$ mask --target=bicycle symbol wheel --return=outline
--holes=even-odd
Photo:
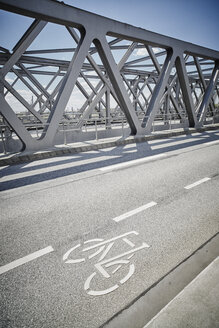
[[[99,276],[99,280],[101,275],[96,274],[98,273],[97,272],[93,272],[87,279],[85,282],[84,287],[84,289],[89,295],[98,296],[107,294],[117,289],[120,285],[125,283],[134,273],[135,272],[135,268],[134,264],[130,264],[128,273],[126,274],[124,278],[122,278],[119,282],[108,288],[103,290],[95,290],[91,289],[91,284],[95,278],[98,279],[98,276]],[[110,267],[115,265],[119,265],[119,269],[122,265],[130,263],[129,262],[129,260],[122,260],[118,261],[115,261],[108,264],[107,267]],[[113,273],[114,273],[118,270],[114,270]]]
[[[98,238],[86,241],[82,244],[77,244],[66,252],[63,257],[63,261],[67,264],[79,264],[98,256],[98,258],[94,267],[94,272],[89,275],[84,284],[84,289],[89,295],[98,296],[107,294],[114,291],[131,278],[135,271],[135,267],[134,264],[130,264],[130,260],[136,252],[141,250],[150,246],[144,242],[138,247],[135,247],[135,245],[127,236],[139,234],[135,231],[131,231],[119,236],[106,240]],[[115,245],[115,241],[120,241],[124,244],[129,247],[128,251],[115,256],[115,249],[112,253],[113,246]],[[79,253],[78,257],[75,255]],[[116,266],[115,269],[112,267]],[[111,254],[111,257],[108,255]]]

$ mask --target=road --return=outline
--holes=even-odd
[[[219,231],[219,131],[204,133],[165,139],[84,153],[53,158],[1,168],[0,200],[1,204],[1,230],[0,234],[1,246],[0,278],[1,290],[1,327],[56,327],[97,328],[128,304]]]

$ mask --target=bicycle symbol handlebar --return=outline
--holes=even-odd
[[[63,261],[67,264],[76,264],[85,262],[86,258],[85,254],[90,251],[94,250],[94,253],[88,255],[88,260],[89,260],[101,254],[96,264],[94,264],[95,271],[87,278],[84,284],[84,289],[89,295],[98,296],[107,294],[117,289],[121,285],[125,283],[135,272],[135,268],[134,264],[130,264],[130,260],[134,255],[137,252],[141,250],[150,246],[144,242],[139,247],[135,247],[135,244],[127,238],[127,236],[134,235],[138,235],[137,231],[131,231],[126,233],[110,239],[104,241],[103,239],[92,239],[84,242],[84,246],[86,247],[81,250],[83,257],[74,259],[70,258],[70,255],[75,251],[79,249],[83,245],[78,244],[70,249],[65,253],[63,257]],[[130,265],[127,274],[121,279],[117,283],[110,287],[102,290],[94,290],[90,287],[92,283],[94,286],[94,278],[101,278],[108,279],[118,271],[118,270],[125,265]],[[130,246],[131,248],[130,250],[113,257],[106,258],[108,254],[113,247],[116,241],[121,240]],[[114,267],[113,266],[117,267],[112,271],[110,276],[108,268]],[[96,243],[92,245],[92,243]]]

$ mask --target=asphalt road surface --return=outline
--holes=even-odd
[[[215,131],[187,136],[183,136],[77,154],[59,157],[0,168],[1,180],[0,189],[1,219],[0,240],[1,244],[0,281],[1,296],[0,327],[79,328],[96,328],[100,326],[187,257],[195,250],[219,231],[219,131]]]

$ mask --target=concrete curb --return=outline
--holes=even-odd
[[[148,141],[166,138],[183,135],[190,135],[194,133],[201,133],[206,131],[215,130],[219,129],[219,124],[196,129],[191,128],[184,130],[176,130],[168,131],[157,134],[150,135],[144,136],[131,136],[121,139],[119,136],[116,140],[110,141],[108,139],[97,142],[95,141],[88,145],[85,143],[76,144],[73,146],[64,146],[58,149],[54,148],[42,151],[36,152],[22,152],[9,155],[5,155],[0,158],[0,166],[4,166],[17,164],[49,158],[69,154],[84,152],[123,145]]]
[[[218,257],[219,234],[217,233],[208,240],[186,258],[179,263],[151,286],[146,290],[144,291],[131,302],[100,326],[100,328],[140,328],[145,327],[154,318],[180,293],[213,261]],[[191,327],[187,325],[178,326],[176,321],[171,327]],[[169,327],[169,325],[164,325],[160,327]],[[210,313],[205,313],[207,317]]]
[[[219,320],[218,307],[219,295],[217,291],[219,268],[219,255],[204,269],[178,294],[154,317],[142,328],[174,327],[179,328],[184,326],[191,327],[209,327],[218,326],[218,318]]]

